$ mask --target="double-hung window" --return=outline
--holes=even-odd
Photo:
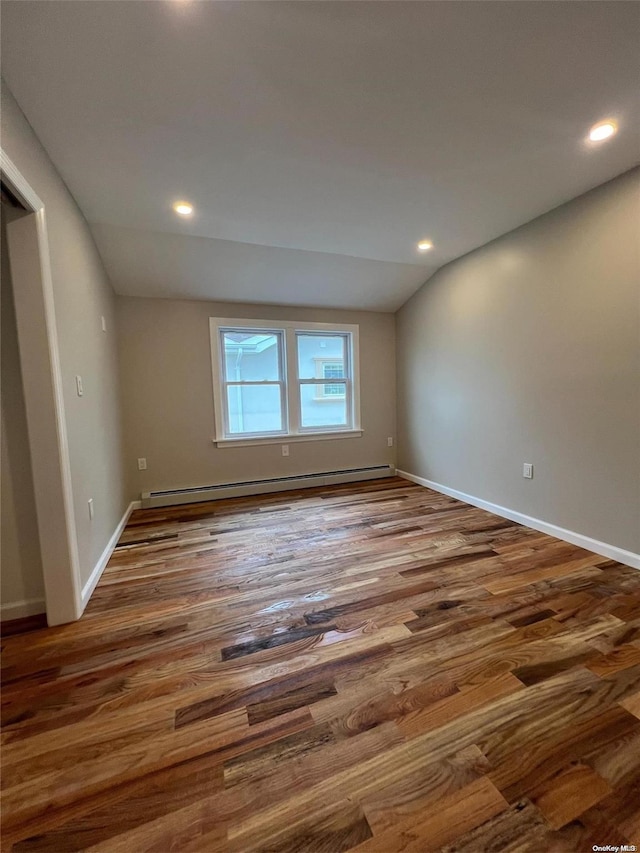
[[[216,440],[219,444],[290,440],[360,435],[358,357],[358,326],[210,318]]]

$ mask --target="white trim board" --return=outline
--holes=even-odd
[[[214,436],[211,441],[219,447],[240,447],[273,444],[284,444],[305,442],[323,440],[332,440],[350,438],[361,438],[365,431],[361,429],[349,429],[347,430],[336,430],[332,432],[313,433],[305,434],[289,434],[278,436],[273,436],[266,438],[242,439],[229,438],[217,440]]]
[[[640,569],[640,555],[555,525],[448,487],[443,485],[404,471],[396,470],[398,476],[428,488],[521,524],[613,560],[617,561],[636,569]]]
[[[73,509],[73,493],[54,300],[53,282],[49,252],[45,208],[40,198],[4,150],[0,147],[0,168],[11,189],[32,213],[8,224],[7,229],[9,254],[14,285],[15,308],[27,419],[29,445],[32,461],[37,521],[39,534],[47,616],[49,625],[63,624],[79,618],[81,610],[80,573],[76,525]]]
[[[45,600],[42,598],[35,599],[21,600],[4,604],[0,608],[0,621],[4,622],[44,613],[46,612]]]
[[[113,552],[133,510],[141,508],[141,501],[134,501],[130,503],[104,549],[93,570],[89,578],[82,588],[81,596],[82,612],[83,612],[94,590],[97,585],[104,570]]]
[[[3,149],[0,147],[0,169],[10,185],[12,190],[19,200],[27,210],[37,211],[43,208],[44,204]]]

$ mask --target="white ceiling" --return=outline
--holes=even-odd
[[[610,0],[587,2],[465,2],[214,2],[210,0],[161,0],[118,3],[108,0],[2,0],[3,76],[91,224],[116,291],[123,293],[395,310],[441,265],[632,167],[638,161],[640,4]],[[591,124],[610,116],[620,122],[619,136],[597,146],[584,143]],[[189,199],[197,209],[191,220],[179,219],[170,208],[175,199]],[[414,243],[424,236],[434,240],[435,250],[422,257]]]
[[[92,229],[100,252],[119,292],[139,296],[194,298],[309,306],[329,306],[341,308],[365,307],[372,310],[387,311],[399,306],[424,282],[426,275],[424,267],[318,252],[312,252],[180,234],[172,234],[97,223]]]

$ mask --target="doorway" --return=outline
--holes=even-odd
[[[28,443],[23,442],[22,454],[27,444],[31,471],[32,505],[35,509],[35,529],[47,621],[50,626],[75,621],[81,613],[78,553],[73,512],[72,488],[50,267],[45,208],[36,193],[1,149],[0,162],[6,198],[17,201],[19,213],[7,215],[6,240],[15,314],[15,327]],[[24,486],[25,478],[23,471],[19,482]],[[15,442],[11,453],[19,453]]]

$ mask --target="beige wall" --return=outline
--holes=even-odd
[[[69,445],[75,517],[82,584],[88,579],[125,509],[125,496],[121,457],[121,433],[115,324],[115,298],[86,222],[79,209],[4,83],[2,89],[2,147],[45,205],[49,238],[56,320],[60,350],[66,422]],[[83,375],[84,397],[76,397],[75,374]],[[94,499],[95,518],[90,522],[87,500]],[[107,333],[101,331],[101,315],[106,317]]]
[[[640,171],[635,169],[441,269],[397,314],[398,372],[399,469],[630,551],[640,552],[640,324],[639,195]],[[522,462],[535,465],[534,480],[522,478]]]
[[[1,313],[1,388],[0,527],[1,587],[0,598],[2,619],[44,612],[44,586],[27,427],[13,295],[6,236],[6,223],[25,213],[3,205],[2,214],[0,255],[1,259]]]
[[[395,462],[395,449],[387,447],[387,436],[395,436],[395,359],[394,318],[391,314],[222,303],[118,297],[118,324],[120,335],[121,378],[125,418],[125,455],[130,497],[138,497],[144,491],[230,482],[246,479],[263,478]],[[360,324],[360,340],[362,437],[290,444],[290,457],[282,458],[280,444],[235,448],[218,448],[211,442],[214,432],[209,323],[212,316],[248,319],[276,319]],[[137,457],[147,457],[148,470],[137,471]]]

